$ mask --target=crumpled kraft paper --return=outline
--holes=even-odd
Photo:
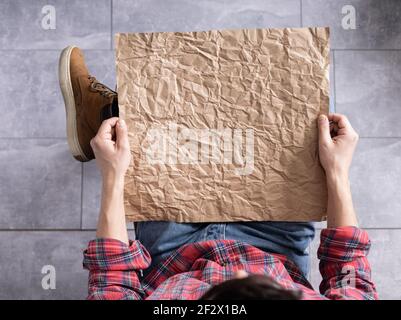
[[[324,172],[318,160],[318,134],[316,122],[319,113],[328,113],[329,91],[329,28],[286,28],[281,29],[233,30],[218,30],[202,32],[122,33],[116,35],[117,80],[120,114],[127,122],[133,160],[126,175],[125,186],[125,209],[128,220],[135,221],[159,220],[185,222],[266,221],[317,221],[325,219],[327,198]]]

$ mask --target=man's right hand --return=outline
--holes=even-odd
[[[344,115],[336,114],[329,114],[329,116],[322,115],[318,117],[319,137],[319,155],[320,161],[326,173],[328,193],[327,218],[327,227],[333,228],[358,225],[356,215],[353,206],[350,186],[348,176],[353,154],[357,144],[358,139],[358,135],[352,127],[347,119]],[[332,120],[332,126],[328,122]]]
[[[334,113],[327,116],[321,114],[318,119],[319,135],[319,156],[321,164],[325,170],[327,177],[339,177],[348,178],[349,169],[352,161],[353,154],[357,144],[358,139],[358,135],[352,127],[348,120],[344,115]],[[329,121],[333,123],[330,125]]]

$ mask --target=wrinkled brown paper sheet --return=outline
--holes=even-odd
[[[319,113],[328,113],[329,91],[329,28],[287,28],[283,29],[232,30],[197,32],[149,33],[121,33],[116,36],[117,75],[120,116],[127,121],[133,160],[126,175],[125,190],[125,207],[127,218],[132,221],[161,220],[189,222],[266,221],[319,221],[325,219],[327,198],[324,172],[318,161],[318,134],[316,122]]]

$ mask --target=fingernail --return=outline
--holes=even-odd
[[[125,121],[121,119],[120,121],[119,119],[119,123],[120,127],[124,127],[123,128],[126,126]]]
[[[326,120],[326,116],[322,114],[318,116],[320,117],[318,118],[320,122],[322,122]]]

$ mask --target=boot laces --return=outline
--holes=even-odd
[[[88,78],[90,81],[90,87],[93,91],[97,92],[101,95],[106,98],[109,98],[113,97],[117,95],[117,93],[105,85],[99,82],[96,78],[92,76],[88,76]]]

